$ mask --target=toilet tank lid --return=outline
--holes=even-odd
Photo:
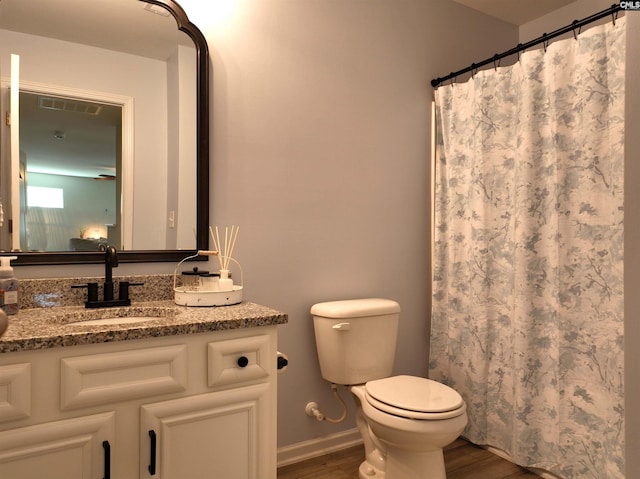
[[[400,313],[400,305],[395,301],[387,299],[377,298],[366,298],[364,299],[343,300],[319,303],[313,305],[310,312],[314,316],[339,319],[369,316],[376,316],[396,313]]]

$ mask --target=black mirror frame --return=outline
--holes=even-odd
[[[189,19],[184,10],[175,0],[138,0],[143,2],[157,5],[167,9],[176,20],[178,29],[188,35],[193,41],[196,47],[197,80],[196,84],[197,102],[196,112],[197,116],[196,129],[197,140],[196,187],[196,250],[124,250],[118,252],[118,261],[126,263],[159,262],[176,262],[195,254],[197,250],[209,250],[209,100],[209,53],[206,39],[202,33]],[[104,252],[11,252],[18,258],[11,263],[16,266],[31,265],[93,264],[104,262]],[[206,257],[199,257],[195,259],[206,260]]]

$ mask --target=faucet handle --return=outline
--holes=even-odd
[[[129,290],[130,286],[141,286],[145,284],[142,282],[138,282],[120,281],[119,284],[119,291],[118,296],[119,300],[129,300]]]
[[[71,288],[87,288],[88,292],[88,296],[87,300],[90,302],[91,301],[97,301],[98,299],[98,283],[96,282],[88,282],[90,283],[73,285],[72,284]]]

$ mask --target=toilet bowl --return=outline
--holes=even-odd
[[[379,443],[380,452],[385,458],[383,469],[366,461],[360,467],[360,478],[413,479],[446,479],[443,452],[443,448],[455,440],[462,432],[467,423],[466,405],[458,393],[446,386],[428,379],[411,376],[393,376],[388,378],[373,381],[349,388],[357,400],[358,405],[366,419],[367,427],[361,434],[371,434]]]
[[[365,448],[365,459],[359,470],[359,479],[446,479],[443,455],[443,448],[455,440],[462,432],[468,421],[465,401],[455,390],[443,384],[424,378],[406,375],[392,376],[391,372],[395,353],[400,306],[394,301],[377,298],[328,302],[314,305],[311,309],[322,376],[331,383],[347,385],[357,401],[356,424],[362,437]]]

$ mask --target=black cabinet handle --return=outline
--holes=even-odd
[[[104,479],[110,479],[110,446],[109,441],[104,440],[102,444],[104,451]]]
[[[150,439],[150,462],[148,468],[149,472],[152,476],[156,474],[156,434],[154,430],[149,430],[148,435],[149,433]]]
[[[249,359],[245,356],[242,356],[238,358],[237,362],[238,366],[242,368],[246,367],[249,363]]]

